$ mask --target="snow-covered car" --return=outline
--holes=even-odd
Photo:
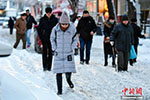
[[[8,28],[8,25],[9,17],[5,17],[3,21],[2,26],[4,28]]]
[[[8,44],[4,42],[1,42],[0,40],[0,57],[5,57],[11,55],[13,48]]]

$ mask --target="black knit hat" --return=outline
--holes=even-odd
[[[22,13],[24,14],[21,14],[21,16],[26,16],[26,13]]]
[[[51,13],[52,12],[52,8],[48,7],[45,9],[46,14],[47,13]]]
[[[84,9],[83,14],[88,14],[86,13],[90,14],[89,13],[86,9],[85,11]]]
[[[137,22],[137,19],[136,18],[132,18],[131,21],[132,22]]]
[[[127,15],[123,15],[122,17],[122,21],[128,20],[128,16]]]
[[[110,21],[110,19],[114,20],[116,18],[113,16],[109,16],[108,20],[109,19]]]

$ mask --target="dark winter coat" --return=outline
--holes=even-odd
[[[110,35],[114,27],[114,24],[111,25],[111,23],[110,25],[108,21],[104,23],[104,53],[108,54],[112,54],[112,47],[110,43],[111,42],[105,42],[106,38],[106,37],[110,37]],[[109,41],[111,40],[106,40]]]
[[[27,27],[27,29],[31,29],[32,27],[33,22],[36,26],[37,23],[34,18],[34,17],[30,15],[26,17]]]
[[[8,23],[9,28],[13,28],[14,27],[14,23],[15,19],[11,17],[10,16]]]
[[[51,35],[51,42],[53,51],[55,51],[54,58],[54,65],[53,69],[54,73],[61,73],[72,72],[76,72],[75,67],[74,57],[74,53],[73,52],[76,47],[77,43],[77,36],[74,37],[75,33],[76,33],[76,29],[73,23],[70,23],[70,25],[68,29],[64,32],[60,27],[60,26],[58,23],[53,29]]]
[[[48,41],[50,41],[50,35],[53,27],[58,23],[58,20],[53,14],[49,19],[45,14],[44,17],[41,18],[39,23],[38,30],[38,34],[41,40],[45,42]]]
[[[92,40],[93,36],[93,35],[90,34],[91,31],[96,32],[97,31],[97,27],[94,20],[91,16],[87,17],[84,18],[83,16],[79,21],[79,22],[77,26],[77,33],[79,33],[81,38],[83,38],[85,40]]]
[[[131,25],[129,24],[125,26],[123,23],[119,23],[121,24],[116,25],[113,30],[112,33],[112,38],[115,42],[115,46],[118,51],[126,52],[130,52],[131,43],[132,45],[134,42],[133,33],[133,29]]]
[[[130,24],[132,25],[134,32],[134,44],[137,45],[139,44],[139,37],[142,38],[144,38],[144,35],[141,35],[141,31],[140,27],[133,23]]]

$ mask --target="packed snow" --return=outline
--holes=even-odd
[[[149,60],[150,52],[150,44],[149,46],[150,40],[148,39],[140,39],[140,45],[138,49],[138,54],[137,63],[134,64],[134,66],[129,66],[128,72],[116,72],[114,68],[112,68],[111,64],[111,58],[109,58],[109,65],[106,67],[103,66],[104,62],[103,47],[103,36],[94,36],[92,49],[91,56],[90,65],[85,65],[87,64],[81,65],[79,63],[80,59],[79,55],[75,56],[75,60],[77,73],[72,75],[72,80],[75,86],[75,89],[70,89],[67,84],[64,76],[63,79],[63,95],[59,96],[56,95],[57,91],[56,82],[56,78],[55,74],[51,71],[43,72],[42,63],[42,55],[35,52],[33,46],[34,46],[33,39],[34,34],[32,37],[32,44],[31,48],[22,51],[22,40],[17,49],[13,49],[11,56],[7,57],[0,58],[0,88],[1,100],[62,100],[60,99],[67,100],[121,100],[121,96],[125,94],[121,91],[125,88],[142,88],[142,95],[144,96],[144,100],[150,100],[150,58]],[[15,42],[15,31],[13,35],[9,35],[9,30],[0,28],[0,40],[13,46]]]

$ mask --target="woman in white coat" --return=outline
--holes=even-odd
[[[65,73],[68,84],[70,88],[73,88],[74,86],[71,80],[71,74],[76,72],[75,68],[74,55],[74,48],[76,47],[77,43],[77,37],[75,36],[76,30],[76,29],[73,23],[70,22],[70,19],[67,13],[65,12],[63,12],[61,16],[60,21],[53,29],[51,35],[51,39],[52,49],[54,52],[54,61],[53,72],[56,73],[57,86],[58,90],[57,94],[60,95],[62,94],[62,74]]]

